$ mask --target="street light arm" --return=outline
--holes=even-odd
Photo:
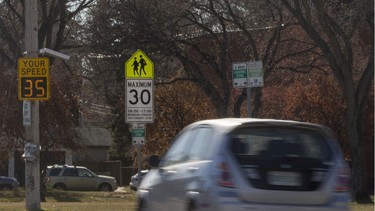
[[[39,49],[39,53],[42,54],[46,54],[50,56],[56,57],[64,60],[69,60],[70,58],[70,56],[69,55],[58,52],[51,49],[45,48],[41,49]]]

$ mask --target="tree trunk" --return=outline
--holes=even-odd
[[[363,121],[363,115],[356,114],[356,109],[354,108],[354,104],[350,104],[351,101],[347,101],[349,102],[346,115],[347,121],[347,140],[350,145],[350,153],[352,161],[351,165],[352,169],[352,178],[353,196],[355,201],[359,203],[373,203],[368,193],[368,179],[365,158],[363,139],[361,136],[361,128],[359,128],[360,122]]]
[[[252,117],[256,118],[257,116],[257,114],[262,104],[261,100],[262,94],[262,87],[258,87],[256,88],[255,89],[255,94],[253,102],[253,106],[251,107],[253,107],[252,111],[253,113]]]
[[[368,193],[369,190],[368,185],[368,179],[366,171],[365,158],[364,150],[360,148],[364,145],[360,144],[359,145],[359,146],[352,150],[351,154],[352,160],[352,176],[353,194],[354,198],[357,203],[373,203]]]
[[[233,113],[234,117],[241,117],[241,108],[244,101],[245,98],[246,100],[246,88],[243,88],[241,93],[239,97],[237,99],[234,105],[233,109]]]
[[[216,105],[216,113],[218,118],[224,118],[228,117],[228,106],[223,105],[224,103],[222,104],[218,103],[214,105]]]

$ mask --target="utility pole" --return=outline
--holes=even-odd
[[[35,160],[25,160],[25,178],[26,210],[40,210],[40,156],[39,141],[40,137],[39,130],[39,100],[31,100],[31,125],[25,126],[26,134],[26,142],[34,146],[33,150],[33,155],[35,156]],[[32,58],[36,58],[39,56],[38,35],[38,13],[37,0],[28,0],[24,1],[25,5],[25,49],[27,53],[27,57]],[[25,150],[26,154],[27,147],[26,145]]]
[[[252,112],[251,105],[251,87],[247,87],[246,90],[247,88],[247,104],[248,118],[251,118],[252,117],[251,112]]]

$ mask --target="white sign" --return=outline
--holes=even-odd
[[[145,124],[141,123],[133,123],[132,126],[132,141],[133,145],[144,145],[145,143],[145,139],[146,133]]]
[[[126,83],[125,98],[126,103],[125,112],[125,121],[128,123],[153,123],[154,119],[153,96],[153,79],[129,79],[124,83]]]
[[[31,124],[31,101],[27,100],[24,100],[23,103],[23,125],[26,126],[30,126]]]
[[[236,88],[245,88],[248,86],[247,67],[247,63],[243,62],[241,63],[233,63],[232,66],[232,75],[233,87]]]
[[[248,87],[263,87],[264,82],[263,79],[263,67],[261,59],[260,61],[253,61],[247,62],[248,72]]]

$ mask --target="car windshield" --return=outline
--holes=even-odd
[[[232,151],[235,155],[252,156],[253,158],[266,159],[277,157],[299,157],[323,160],[329,160],[331,156],[331,152],[326,140],[318,133],[311,130],[301,129],[272,127],[262,128],[242,128],[234,132],[231,136],[232,141],[230,143]]]

